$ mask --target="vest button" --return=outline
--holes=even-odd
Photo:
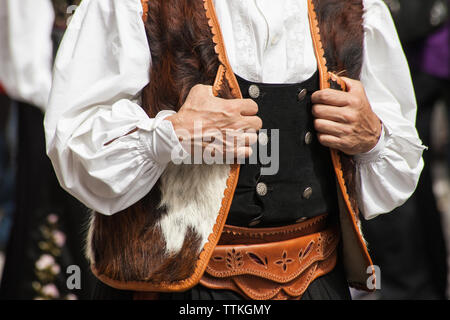
[[[309,187],[305,189],[303,193],[303,198],[307,200],[311,198],[313,191],[314,190],[310,187]]]
[[[313,141],[314,136],[313,135],[311,132],[307,132],[305,135],[305,139],[304,137],[305,143],[306,145],[310,145]]]
[[[250,85],[250,86],[248,90],[249,94],[251,98],[256,99],[260,96],[260,90],[258,86],[256,85]]]
[[[264,183],[261,182],[257,184],[256,189],[257,193],[259,196],[263,196],[267,195],[268,191],[267,185]]]
[[[306,89],[302,89],[298,94],[297,98],[298,98],[299,101],[303,101],[305,98],[308,92],[308,90]]]

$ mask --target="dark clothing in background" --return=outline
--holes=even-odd
[[[94,279],[85,256],[85,240],[87,236],[88,221],[90,214],[88,209],[62,189],[59,184],[50,160],[46,154],[44,130],[44,116],[40,109],[26,103],[17,103],[18,118],[17,139],[15,205],[12,228],[6,252],[6,259],[0,287],[0,299],[18,299],[22,300],[39,299],[90,299],[94,283]],[[52,36],[55,54],[64,33],[67,6],[77,1],[53,0],[57,17]],[[70,266],[76,266],[74,274]],[[77,279],[71,277],[76,275]]]
[[[81,300],[90,298],[92,287],[92,280],[84,253],[84,243],[88,214],[87,209],[75,200],[60,187],[48,157],[46,156],[43,126],[43,114],[38,108],[24,103],[18,103],[18,110],[19,116],[16,191],[16,209],[14,213],[14,222],[6,253],[6,261],[0,289],[0,299],[33,299],[37,298],[60,299],[76,298]],[[66,278],[71,275],[65,272],[70,265],[78,265],[81,270],[81,290],[68,290],[66,283]],[[53,260],[48,260],[46,264],[39,264],[43,256],[47,258],[51,256]]]
[[[381,269],[381,288],[379,292],[381,299],[446,299],[447,271],[446,245],[441,220],[441,213],[438,209],[436,199],[433,191],[431,122],[432,112],[436,102],[446,96],[447,106],[450,87],[449,79],[448,34],[449,24],[445,25],[446,14],[441,9],[446,7],[446,0],[425,1],[419,0],[387,1],[391,8],[398,32],[410,65],[418,106],[416,126],[423,143],[431,148],[423,154],[425,165],[415,193],[404,205],[394,210],[391,214],[383,215],[372,221],[363,221],[363,228],[368,241],[374,262]]]
[[[364,233],[368,242],[374,263],[380,267],[381,273],[381,286],[380,295],[382,299],[445,299],[445,295],[447,283],[447,271],[446,248],[441,221],[441,212],[437,209],[436,199],[433,193],[432,178],[431,151],[425,151],[423,157],[426,164],[423,171],[416,191],[406,203],[389,214],[382,215],[371,221],[362,221]],[[445,86],[445,82],[423,73],[413,75],[419,107],[418,111],[417,126],[419,134],[425,145],[430,145],[430,127],[432,110],[438,96],[438,90]]]

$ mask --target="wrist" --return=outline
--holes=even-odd
[[[360,163],[365,162],[370,162],[374,161],[379,158],[380,155],[382,154],[386,144],[385,129],[383,122],[381,122],[381,132],[378,139],[372,149],[369,150],[369,151],[358,154],[355,155],[355,160]]]
[[[185,139],[185,137],[183,137],[183,133],[184,133],[182,125],[182,121],[181,121],[179,113],[173,113],[175,114],[171,115],[165,119],[171,122],[174,132],[177,137],[178,140],[181,144]]]

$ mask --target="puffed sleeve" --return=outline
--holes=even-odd
[[[54,18],[54,10],[50,0],[0,0],[0,80],[3,84],[5,90],[9,96],[19,101],[23,101],[36,106],[44,111],[48,101],[51,85],[51,76],[53,47],[51,36]]]
[[[130,206],[142,198],[151,190],[170,161],[175,160],[172,156],[173,150],[183,150],[170,121],[164,119],[173,112],[163,110],[154,119],[148,117],[139,104],[141,90],[148,84],[151,56],[142,19],[142,7],[139,0],[84,0],[74,15],[64,37],[55,62],[53,84],[45,121],[47,152],[52,161],[61,186],[89,207],[105,215],[112,215]]]
[[[366,219],[371,219],[380,214],[386,213],[403,204],[414,192],[424,165],[422,154],[425,148],[422,144],[415,127],[417,104],[408,65],[391,16],[389,10],[381,0],[364,0],[366,12],[364,19],[365,39],[364,58],[361,79],[372,107],[383,123],[383,133],[377,146],[369,152],[355,157],[357,168],[358,200],[362,213]]]

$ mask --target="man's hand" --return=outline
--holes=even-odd
[[[316,92],[312,95],[312,102],[313,104],[312,113],[315,118],[314,124],[318,134],[318,138],[321,144],[327,147],[339,150],[349,155],[354,155],[370,151],[375,147],[380,137],[382,130],[382,125],[380,120],[372,110],[361,82],[347,78],[341,77],[346,84],[347,88],[347,92],[330,89],[321,90]]]
[[[250,157],[252,153],[251,145],[257,142],[257,131],[261,129],[262,125],[262,120],[256,116],[258,109],[257,103],[250,99],[224,99],[218,98],[213,95],[211,86],[199,85],[195,85],[191,90],[184,104],[177,113],[166,119],[171,121],[176,132],[185,148],[192,153],[195,147],[200,147],[204,150],[210,147],[209,153],[213,155],[218,152],[224,155],[231,154],[236,158],[241,158]],[[214,143],[210,142],[214,139]]]

